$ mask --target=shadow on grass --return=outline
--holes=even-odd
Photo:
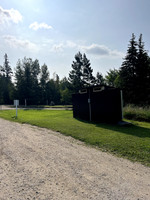
[[[146,138],[146,137],[150,138],[150,129],[148,128],[141,127],[131,124],[133,125],[127,126],[112,125],[108,124],[109,125],[105,124],[96,124],[97,127],[99,127],[110,130],[119,132],[121,133],[130,135],[142,138]]]
[[[150,128],[147,128],[141,127],[135,124],[125,125],[126,126],[121,126],[117,124],[107,123],[101,123],[91,122],[79,119],[80,118],[77,118],[75,119],[81,122],[96,125],[94,126],[109,130],[119,132],[121,133],[130,135],[142,138],[150,138]]]

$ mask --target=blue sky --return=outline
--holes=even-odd
[[[120,67],[127,50],[128,44],[133,32],[136,36],[137,41],[141,32],[143,35],[143,40],[145,43],[145,49],[150,50],[150,28],[149,24],[150,18],[150,11],[149,13],[150,4],[150,0],[68,0],[0,0],[0,65],[2,65],[4,61],[4,54],[7,53],[11,65],[14,70],[18,59],[23,59],[25,56],[34,59],[38,59],[42,66],[45,62],[49,68],[51,79],[54,72],[55,72],[62,78],[68,76],[75,54],[79,51],[86,54],[91,63],[95,75],[98,71],[105,75],[108,70],[114,68],[118,69]]]

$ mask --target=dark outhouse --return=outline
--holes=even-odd
[[[121,90],[116,88],[103,85],[99,85],[101,86],[95,86],[82,89],[77,94],[73,94],[73,115],[76,119],[77,118],[90,121],[101,122],[114,122],[114,123],[122,120],[122,92]]]

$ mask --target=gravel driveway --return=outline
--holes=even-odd
[[[99,200],[133,200],[150,200],[150,168],[142,166],[141,164],[133,163],[127,160],[115,157],[109,154],[93,148],[85,146],[84,144],[69,137],[67,137],[53,131],[24,124],[15,123],[0,119],[0,200],[52,200],[82,200],[86,199]]]

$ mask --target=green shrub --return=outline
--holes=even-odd
[[[141,121],[150,122],[150,107],[146,107],[142,108],[144,107],[139,107],[131,105],[129,105],[123,108],[125,109],[123,110],[124,114],[124,118],[132,120],[136,120]]]

